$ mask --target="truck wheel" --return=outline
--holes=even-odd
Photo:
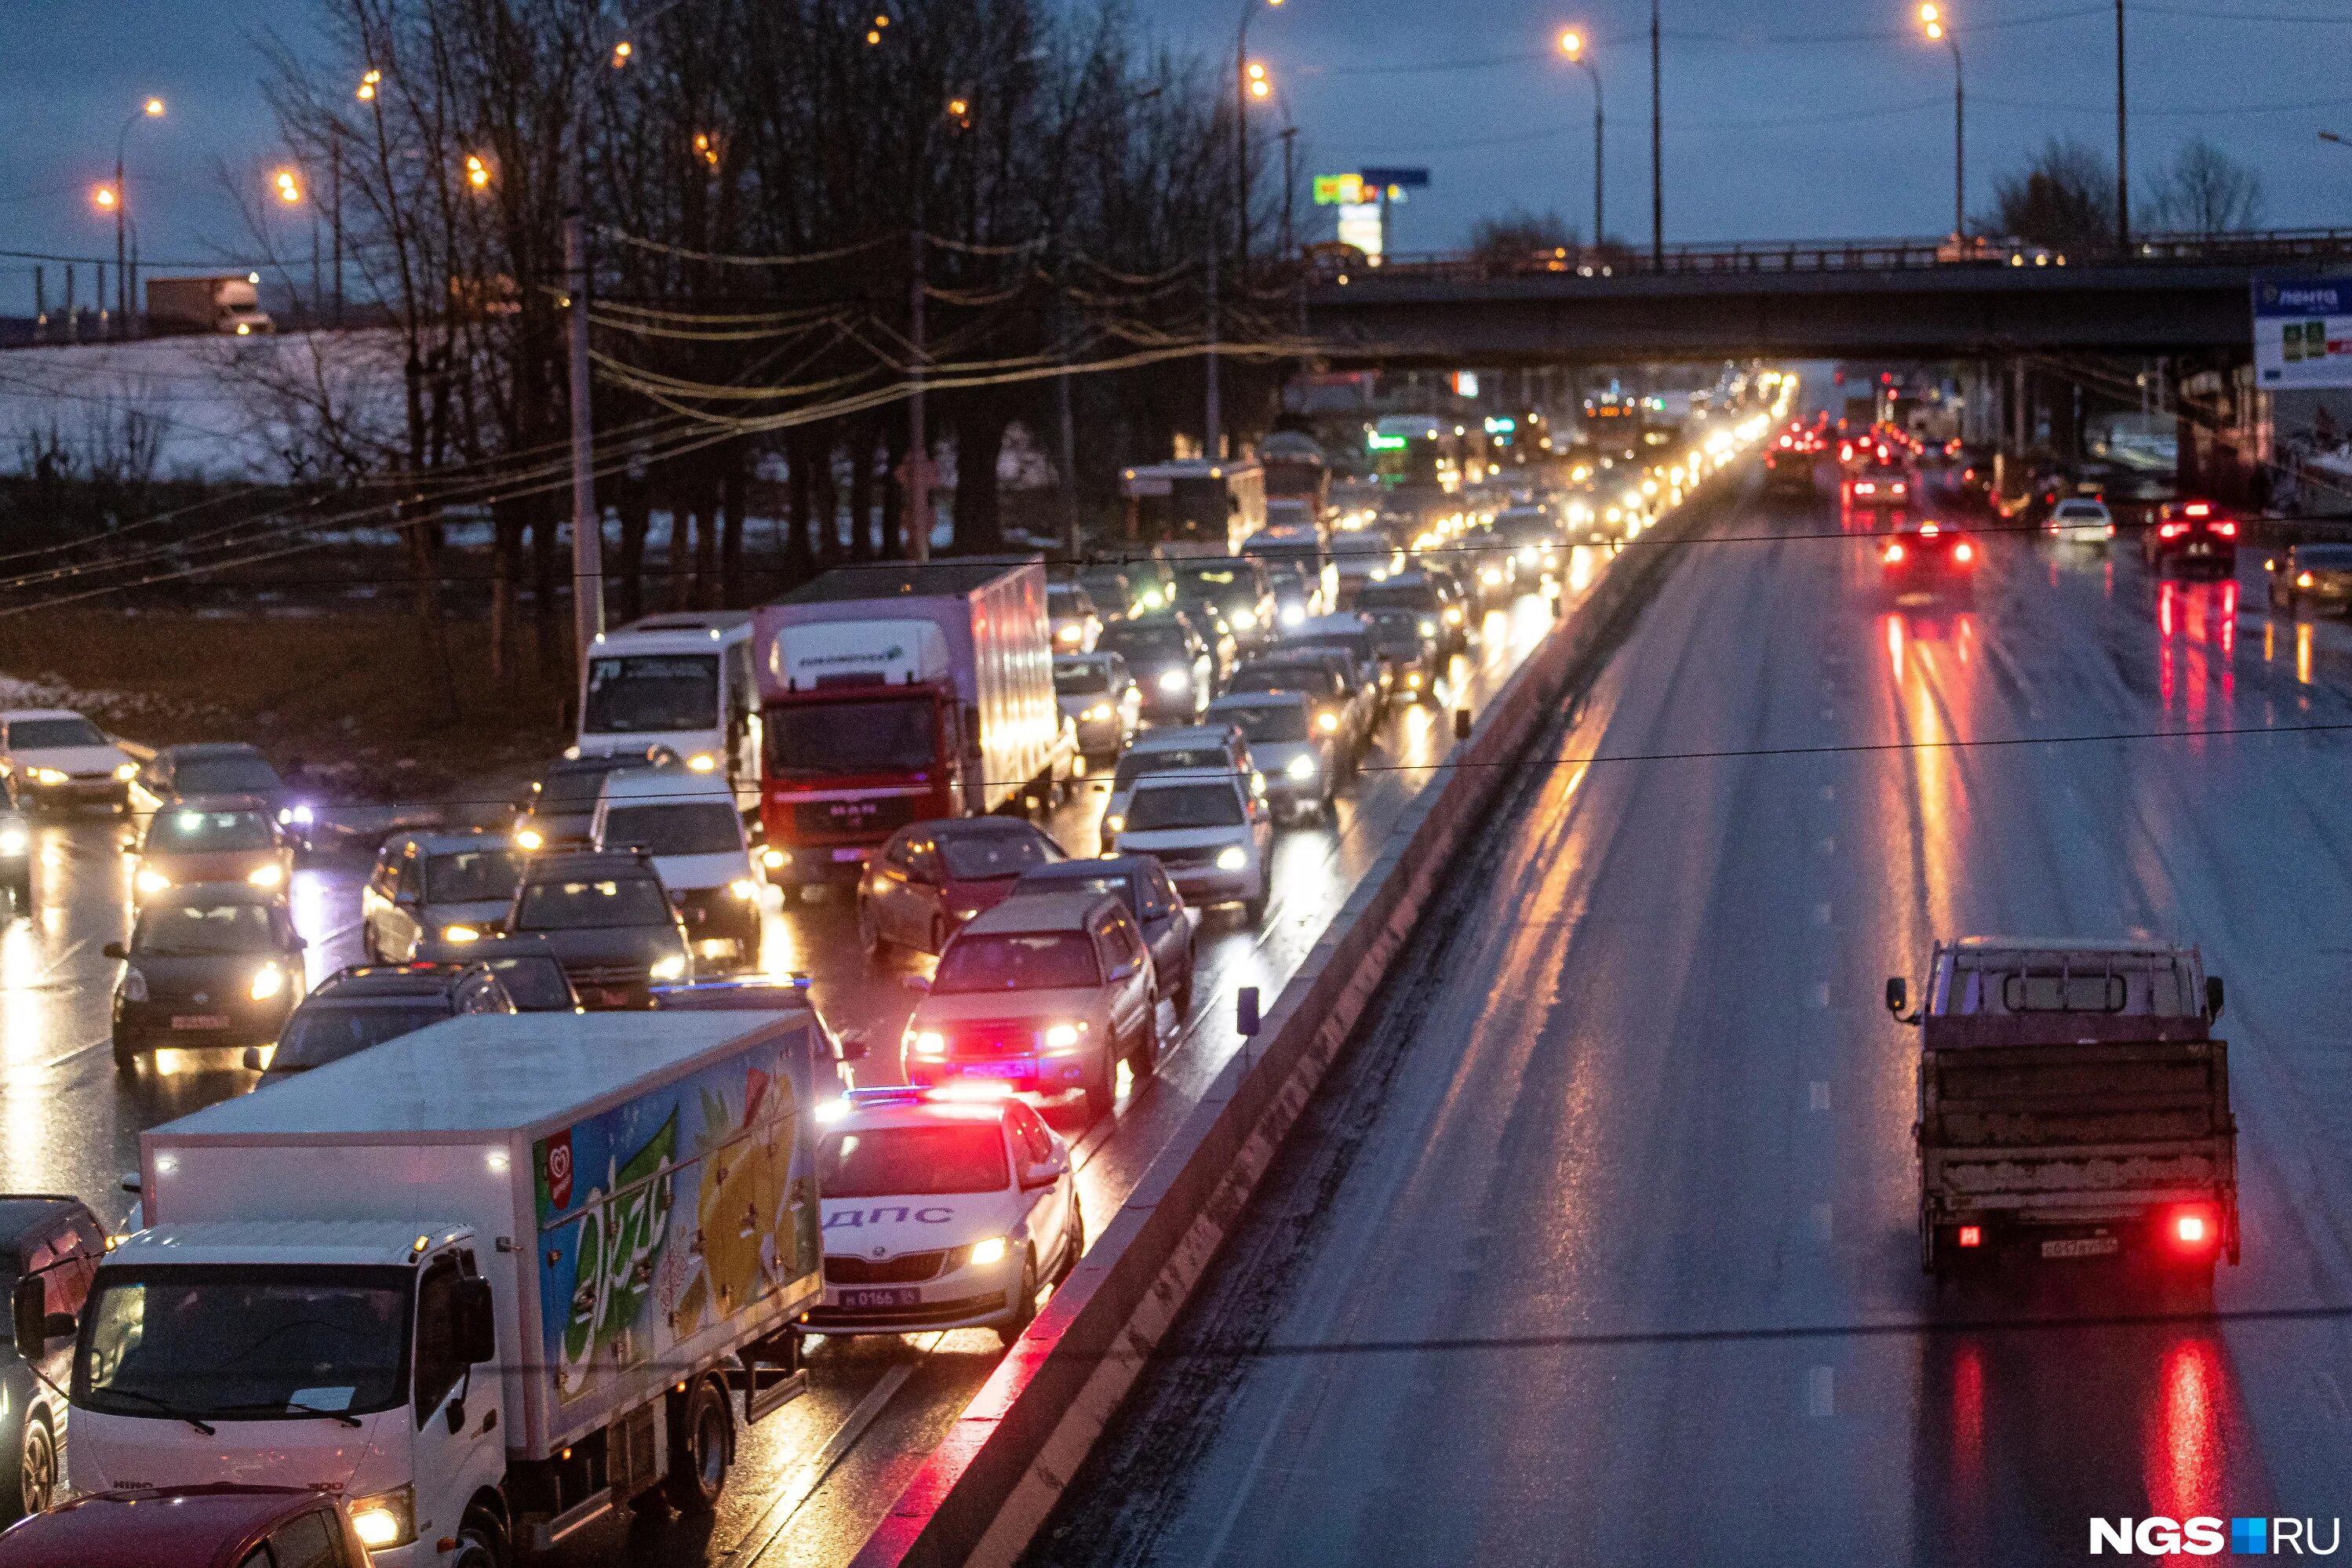
[[[730,1458],[731,1418],[727,1401],[711,1378],[698,1379],[683,1399],[671,1405],[670,1467],[662,1490],[673,1508],[683,1515],[706,1515],[712,1511],[722,1491]]]
[[[1034,1252],[1024,1257],[1019,1293],[1013,1317],[994,1330],[1003,1345],[1009,1348],[1017,1342],[1036,1315],[1036,1297],[1039,1284]]]
[[[467,1516],[457,1535],[454,1552],[445,1562],[444,1568],[508,1568],[509,1559],[505,1532],[496,1519],[486,1511],[477,1511]]]

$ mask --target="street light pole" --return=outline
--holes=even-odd
[[[579,204],[564,212],[562,223],[569,310],[567,328],[570,390],[571,483],[572,504],[572,546],[575,629],[583,679],[590,650],[604,630],[601,514],[595,498],[593,463],[592,376],[588,309],[590,280],[584,213]]]
[[[117,299],[114,335],[118,337],[128,335],[130,296],[127,265],[127,192],[125,181],[125,158],[128,131],[143,119],[159,118],[165,112],[163,99],[150,97],[124,122],[119,132],[113,185],[117,249],[116,265]],[[101,310],[105,301],[100,300]]]
[[[1917,9],[1926,37],[1932,41],[1941,41],[1947,44],[1955,68],[1955,182],[1953,237],[1957,241],[1964,238],[1966,231],[1965,204],[1965,150],[1964,77],[1961,55],[1955,36],[1935,0],[1924,0]]]
[[[1662,52],[1659,0],[1651,0],[1650,36],[1652,76],[1653,204],[1653,269],[1663,270],[1663,162],[1662,141]]]
[[[1249,208],[1248,107],[1252,96],[1247,42],[1249,25],[1259,5],[1278,8],[1286,0],[1244,0],[1238,26],[1235,67],[1236,117],[1235,121],[1236,258],[1237,275],[1245,278],[1248,266]]]
[[[2128,254],[2130,243],[2130,220],[2128,199],[2125,10],[2124,0],[2115,0],[2116,93],[2117,231],[2119,251]]]
[[[1597,68],[1584,54],[1584,39],[1580,33],[1570,31],[1563,34],[1560,41],[1562,52],[1584,71],[1591,82],[1594,95],[1593,138],[1593,214],[1591,238],[1596,254],[1603,237],[1604,201],[1604,123],[1602,85]]]

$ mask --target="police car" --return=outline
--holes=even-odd
[[[1034,1317],[1040,1289],[1066,1279],[1084,1249],[1084,1228],[1068,1147],[1027,1103],[970,1084],[937,1089],[863,1089],[820,1109],[819,1190],[822,1196],[824,1291],[822,1303],[803,1315],[802,1329],[814,1334],[898,1333],[989,1326],[1010,1346]]]

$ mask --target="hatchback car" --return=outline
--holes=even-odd
[[[2341,610],[2352,603],[2352,544],[2300,544],[2280,550],[2264,560],[2268,601],[2273,607],[2298,614],[2306,608],[2316,610]]]
[[[756,967],[761,951],[764,881],[758,871],[732,787],[722,775],[641,767],[605,775],[591,833],[598,851],[635,851],[646,854],[684,919],[698,961],[715,967]]]
[[[1010,1346],[1034,1318],[1040,1290],[1066,1279],[1084,1251],[1085,1233],[1069,1148],[1029,1105],[1016,1099],[944,1099],[904,1088],[855,1091],[821,1134],[816,1162],[823,1216],[824,1295],[803,1318],[802,1328],[817,1333],[909,1333],[989,1326]]]
[[[1351,663],[1354,683],[1377,702],[1391,694],[1391,674],[1381,656],[1368,624],[1361,614],[1350,612],[1307,620],[1297,628],[1286,629],[1283,640],[1269,652],[1283,656],[1300,651],[1334,651],[1344,654]]]
[[[112,1489],[88,1493],[0,1532],[0,1568],[368,1568],[372,1559],[363,1542],[371,1520],[354,1521],[342,1498],[318,1490],[218,1483],[186,1487]]]
[[[1425,612],[1393,607],[1366,607],[1361,611],[1397,695],[1410,703],[1435,702],[1439,674],[1445,662],[1444,643],[1439,634],[1439,622]]]
[[[1441,567],[1425,567],[1393,575],[1384,582],[1369,585],[1358,595],[1354,608],[1361,613],[1383,610],[1404,610],[1414,613],[1423,636],[1433,643],[1440,656],[1465,650],[1469,639],[1465,591],[1451,574]]]
[[[1979,552],[1975,543],[1960,533],[1937,523],[1928,522],[1895,530],[1878,549],[1882,580],[1886,591],[1898,601],[1924,599],[1964,599],[1971,597]]]
[[[130,802],[130,780],[139,772],[139,764],[84,715],[63,709],[21,709],[0,712],[0,773],[12,780],[22,804],[37,809],[83,804],[104,804],[120,811]]]
[[[294,844],[258,797],[194,797],[152,814],[135,848],[132,884],[134,905],[173,887],[204,883],[241,883],[280,895],[289,886],[294,864]]]
[[[191,743],[163,747],[141,768],[131,782],[131,807],[142,814],[194,799],[234,795],[255,796],[301,851],[310,850],[319,823],[316,803],[290,787],[258,748],[247,743]]]
[[[918,822],[895,833],[870,860],[857,888],[856,916],[860,945],[871,961],[881,962],[893,947],[939,954],[960,926],[1002,900],[1020,874],[1034,866],[1068,858],[1058,844],[1032,823],[999,816]]]
[[[1258,645],[1274,632],[1277,615],[1270,581],[1261,563],[1245,556],[1199,559],[1181,558],[1171,562],[1175,574],[1178,604],[1207,635],[1213,630],[1222,641],[1231,640],[1217,673],[1220,679],[1230,671],[1232,656],[1240,650]]]
[[[1334,800],[1339,760],[1334,738],[1317,730],[1311,701],[1301,692],[1232,692],[1212,703],[1207,717],[1213,723],[1230,723],[1241,730],[1248,744],[1251,759],[1264,779],[1268,799],[1297,818],[1328,819]]]
[[[1125,1060],[1137,1081],[1151,1075],[1158,1059],[1157,979],[1141,933],[1121,902],[1106,894],[1076,894],[1011,900],[980,916],[951,938],[933,977],[907,977],[909,987],[924,993],[901,1037],[901,1067],[907,1082],[926,1087],[964,1078],[1046,1096],[1079,1092],[1090,1122],[1110,1113],[1116,1090],[1116,1065]]]
[[[2224,579],[2234,575],[2239,524],[2214,503],[2200,499],[2165,502],[2142,537],[2144,559],[2158,576],[2199,573]]]
[[[5,1336],[0,1336],[0,1522],[48,1509],[58,1496],[68,1422],[58,1385],[69,1375],[72,1335],[67,1327],[36,1365]],[[43,1284],[46,1313],[52,1319],[79,1317],[95,1270],[106,1249],[106,1234],[94,1214],[81,1200],[69,1195],[0,1195],[0,1276],[8,1285],[10,1301],[21,1281],[37,1278]]]
[[[517,815],[511,831],[514,844],[528,852],[586,848],[591,841],[596,806],[605,776],[626,768],[678,766],[677,752],[657,744],[638,751],[583,756],[568,754],[551,762],[531,783],[528,793],[516,803]]]
[[[2057,543],[2105,550],[2117,531],[2110,509],[2100,500],[2086,498],[2060,499],[2043,524],[2044,533]]]
[[[473,964],[488,968],[498,979],[520,1012],[582,1012],[585,1010],[567,974],[544,938],[534,936],[488,936],[469,940],[436,940],[421,944],[413,956],[415,961],[457,965]]]
[[[1371,729],[1374,705],[1350,679],[1349,671],[1339,666],[1344,656],[1335,655],[1328,661],[1302,653],[1290,657],[1254,659],[1238,670],[1226,695],[1294,692],[1307,698],[1316,734],[1333,744],[1339,766],[1345,767],[1362,753]]]
[[[1160,997],[1171,1002],[1179,1018],[1188,1015],[1192,1008],[1196,971],[1194,925],[1182,897],[1159,862],[1148,854],[1069,860],[1034,868],[1022,875],[1012,889],[1012,898],[1067,894],[1071,893],[1105,894],[1118,898],[1138,924],[1151,954]]]
[[[343,1059],[363,1050],[455,1017],[519,1010],[497,976],[485,965],[425,963],[356,966],[323,979],[287,1019],[275,1049],[267,1058],[257,1046],[246,1052],[245,1066],[262,1071],[261,1087]]]
[[[1053,648],[1057,654],[1084,653],[1094,649],[1105,623],[1090,595],[1079,585],[1055,582],[1047,586],[1047,609]]]
[[[1109,781],[1102,828],[1106,835],[1117,833],[1123,826],[1129,800],[1139,779],[1155,773],[1184,769],[1231,771],[1263,783],[1242,730],[1233,723],[1197,725],[1148,732],[1122,757]]]
[[[576,852],[531,858],[503,925],[507,934],[540,936],[560,961],[584,1005],[592,1009],[642,1009],[650,1005],[650,986],[690,977],[695,971],[687,930],[649,859],[632,853]]]
[[[1253,925],[1264,917],[1270,889],[1271,810],[1242,777],[1234,773],[1192,770],[1152,775],[1139,781],[1129,801],[1125,822],[1114,838],[1107,837],[1106,849],[1151,855],[1160,860],[1187,900],[1200,906],[1236,903]]]
[[[1116,758],[1136,734],[1141,715],[1142,695],[1122,656],[1113,652],[1055,655],[1053,674],[1058,706],[1073,726],[1079,751],[1093,767]]]
[[[111,1040],[115,1066],[123,1073],[134,1071],[139,1058],[158,1049],[259,1045],[274,1042],[286,1018],[303,993],[305,977],[301,956],[308,943],[295,932],[283,894],[242,883],[177,886],[152,895],[140,910],[128,943],[109,942],[101,951],[125,965],[113,990]]]
[[[399,962],[415,957],[423,943],[446,939],[465,940],[496,932],[507,911],[521,874],[523,858],[509,840],[489,833],[412,832],[395,835],[382,845],[362,895],[362,950],[371,962]]]
[[[1140,687],[1144,716],[1154,723],[1192,723],[1213,694],[1219,665],[1209,645],[1188,617],[1180,612],[1166,611],[1118,622],[1106,628],[1097,648],[1121,654]]]

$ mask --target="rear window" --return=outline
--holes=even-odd
[[[1129,802],[1124,831],[1240,826],[1246,821],[1240,797],[1232,786],[1218,782],[1156,787],[1138,791]]]
[[[1010,1185],[1010,1173],[1000,1125],[993,1122],[915,1127],[887,1127],[832,1133],[822,1141],[818,1156],[818,1189],[826,1198],[857,1198],[987,1193],[1003,1190]]]
[[[288,1023],[269,1064],[272,1074],[318,1068],[453,1016],[448,1006],[439,1000],[421,999],[415,1002],[338,1004],[321,999],[299,1009]]]
[[[1234,760],[1223,747],[1189,747],[1129,752],[1121,758],[1114,774],[1113,789],[1129,789],[1140,777],[1158,772],[1196,768],[1230,769]]]
[[[965,933],[951,940],[939,965],[931,989],[935,994],[948,994],[1090,988],[1101,983],[1093,941],[1080,931],[996,935]]]

